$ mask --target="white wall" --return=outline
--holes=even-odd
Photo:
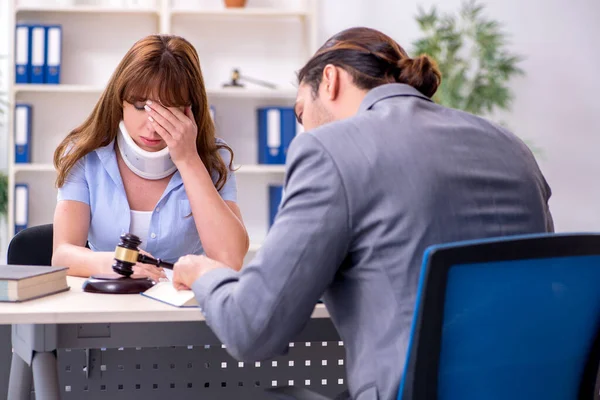
[[[503,118],[515,133],[534,142],[544,152],[538,157],[541,168],[553,190],[553,196],[550,203],[557,231],[600,230],[600,98],[600,75],[597,71],[600,64],[600,49],[598,45],[600,26],[597,22],[600,15],[600,2],[596,0],[484,0],[488,15],[504,23],[506,31],[512,35],[513,50],[526,56],[527,60],[522,65],[528,75],[512,83],[516,97],[511,114]],[[410,43],[420,35],[414,19],[419,4],[427,8],[434,4],[439,5],[441,10],[453,11],[460,7],[460,0],[419,1],[409,0],[327,0],[322,2],[321,42],[341,29],[356,25],[363,25],[382,30],[394,38],[410,52]],[[336,12],[343,6],[350,11],[342,13]]]

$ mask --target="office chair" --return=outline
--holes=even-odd
[[[397,400],[461,399],[466,400],[593,399],[600,355],[600,340],[598,335],[600,324],[600,234],[541,234],[448,244],[428,248],[424,256],[406,365]]]
[[[53,243],[53,224],[32,226],[17,233],[10,241],[7,252],[7,263],[11,265],[30,265],[51,266]],[[2,353],[8,354],[10,358],[5,358],[3,362],[9,371],[12,360],[11,325],[0,326],[0,336],[9,340],[2,340],[1,349]],[[30,388],[30,394],[33,389],[33,383],[31,379],[31,372],[28,372],[29,377],[23,377],[26,381]],[[8,386],[1,390],[6,397]]]
[[[17,233],[10,241],[7,253],[7,263],[11,265],[32,265],[51,266],[53,247],[53,224],[43,224],[45,225],[31,226]],[[89,248],[89,243],[86,241],[86,247]]]
[[[13,265],[30,265],[49,266],[51,265],[53,245],[53,224],[42,225],[29,227],[17,233],[10,241],[7,253],[7,263]]]

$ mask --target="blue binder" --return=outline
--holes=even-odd
[[[15,83],[20,84],[24,84],[29,83],[30,79],[29,77],[30,63],[29,30],[30,32],[29,26],[25,24],[17,24],[15,32]]]
[[[287,150],[291,142],[296,135],[297,131],[297,127],[296,118],[292,107],[265,107],[257,109],[258,117],[258,137],[259,141],[258,152],[258,159],[260,164],[285,164]]]
[[[44,75],[44,82],[48,84],[59,84],[60,80],[62,52],[62,25],[48,25],[46,28],[46,33],[45,37],[46,41],[46,53],[45,57],[46,63]]]
[[[29,31],[30,65],[30,83],[35,84],[43,84],[44,80],[46,51],[46,28],[42,25],[31,25]]]
[[[15,184],[15,216],[14,220],[15,226],[15,234],[28,227],[28,223],[29,201],[29,190],[27,184]]]
[[[274,222],[283,198],[283,185],[269,185],[269,227],[271,227]]]
[[[29,104],[22,104],[20,103],[15,105],[14,130],[15,154],[15,163],[30,163],[30,150],[31,128],[31,122],[32,106]]]

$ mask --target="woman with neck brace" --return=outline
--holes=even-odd
[[[54,152],[54,163],[57,170],[58,199],[54,219],[54,239],[52,265],[69,267],[69,275],[86,277],[96,274],[112,272],[115,248],[122,233],[135,233],[142,241],[140,249],[156,258],[171,262],[186,254],[205,254],[240,270],[249,245],[248,237],[237,202],[236,180],[232,170],[233,152],[223,140],[216,138],[197,52],[189,42],[177,36],[151,35],[137,42],[123,58],[89,117],[66,137]],[[137,263],[133,272],[158,280],[165,277],[165,271],[154,266]]]

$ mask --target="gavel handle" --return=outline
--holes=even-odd
[[[276,89],[277,87],[275,84],[265,81],[250,77],[242,75],[241,74],[240,79],[259,85],[272,89]]]
[[[160,258],[156,259],[153,258],[140,253],[139,255],[138,253],[138,262],[154,265],[172,270],[174,266],[174,264],[161,260]]]

